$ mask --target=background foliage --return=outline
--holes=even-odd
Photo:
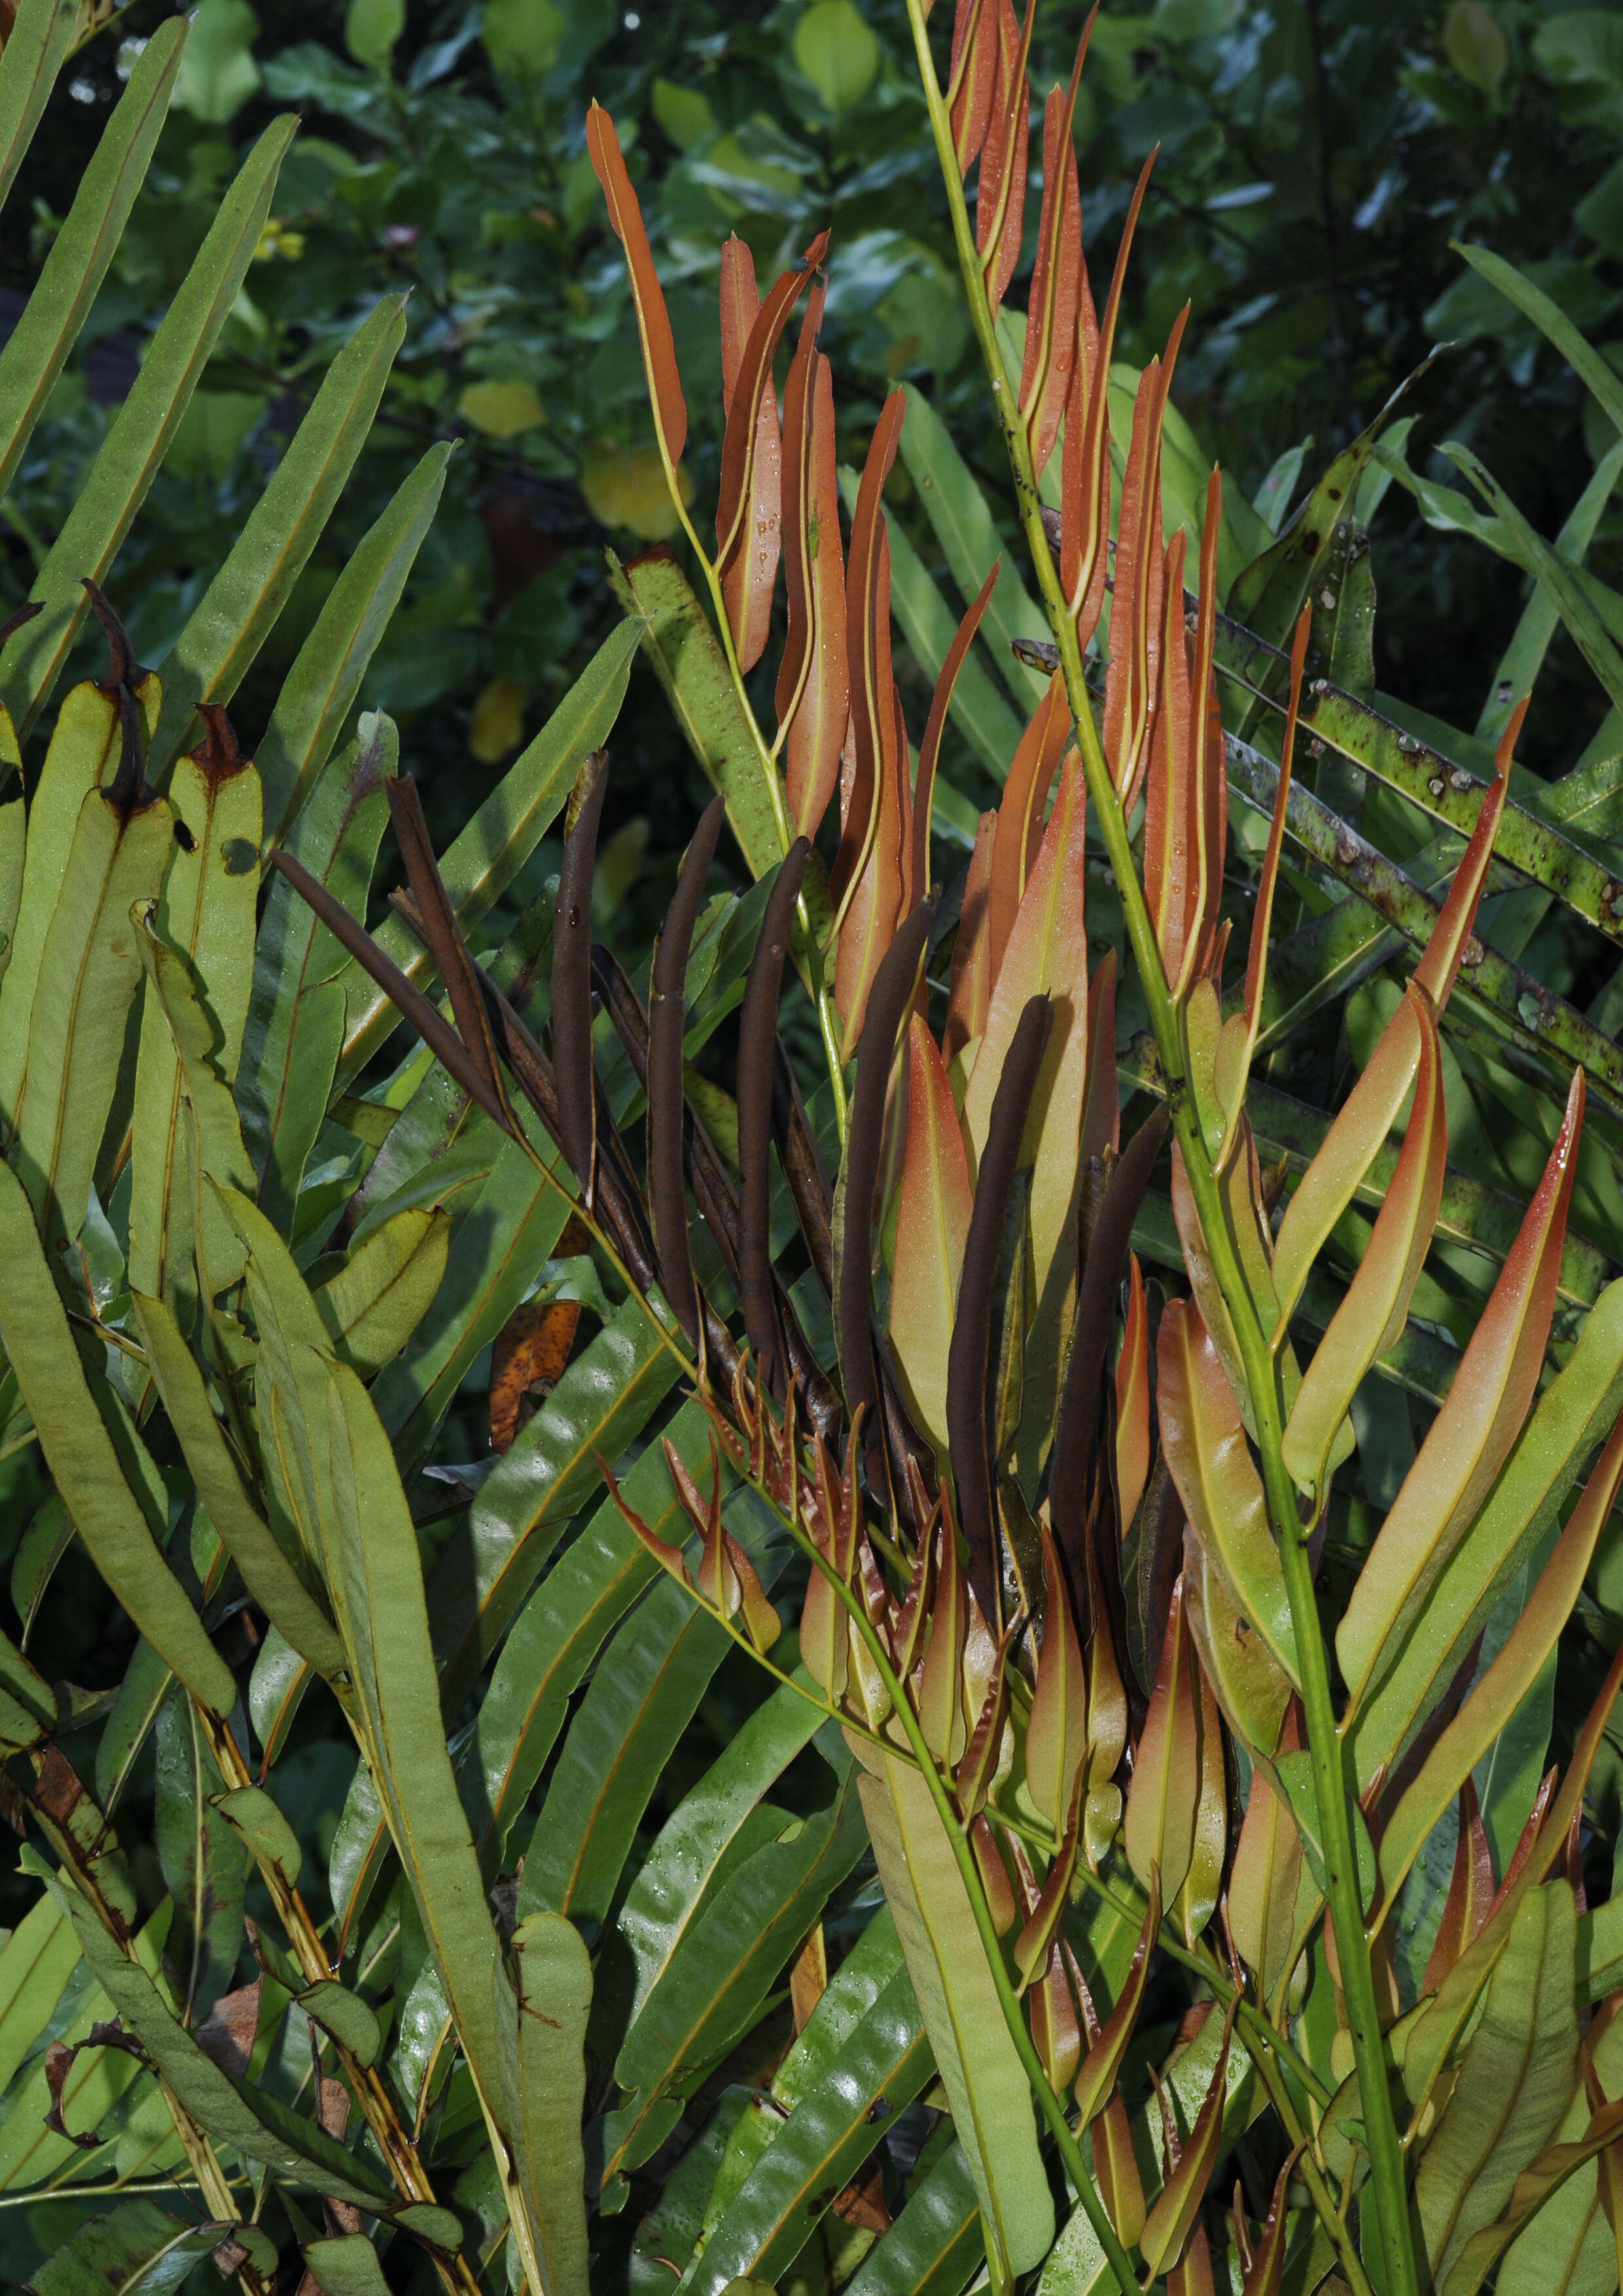
[[[946,217],[898,7],[650,8],[638,22],[584,6],[352,7],[284,9],[259,25],[242,0],[203,0],[177,102],[111,274],[7,500],[5,603],[20,598],[249,144],[277,111],[305,113],[255,265],[118,571],[138,656],[164,656],[337,351],[382,293],[410,285],[406,334],[375,430],[292,602],[233,709],[250,740],[340,567],[427,445],[459,438],[443,503],[363,697],[396,716],[440,846],[566,691],[616,620],[601,558],[668,531],[622,276],[583,146],[586,100],[600,96],[630,140],[694,412],[696,493],[713,493],[721,427],[713,318],[718,238],[736,227],[766,275],[828,219],[836,236],[827,342],[841,374],[841,458],[857,463],[883,394],[898,377],[923,383],[995,502],[1004,491],[956,293]],[[1448,248],[1453,237],[1489,241],[1605,348],[1623,286],[1623,53],[1606,12],[1464,4],[1406,22],[1401,56],[1380,4],[1259,9],[1165,1],[1102,20],[1080,119],[1090,246],[1113,246],[1127,181],[1152,143],[1161,146],[1119,348],[1139,365],[1192,296],[1201,327],[1178,375],[1177,408],[1271,523],[1441,340],[1452,343],[1406,402],[1411,470],[1455,483],[1432,439],[1472,445],[1540,532],[1559,526],[1608,442],[1562,361]],[[1374,517],[1373,682],[1413,716],[1476,728],[1525,595],[1521,575],[1383,468],[1360,502]],[[639,950],[667,897],[702,785],[641,670],[618,729],[598,923],[615,944]],[[136,0],[82,53],[18,184],[0,277],[17,297],[30,284],[136,41],[160,20]],[[1521,754],[1538,771],[1623,746],[1565,631],[1557,632]],[[33,1630],[52,1669],[94,1693],[123,1677],[131,1632],[64,1571]],[[715,1671],[645,1816],[651,1833],[755,1706],[758,1684],[737,1656]],[[338,1740],[297,1733],[277,1767],[278,1799],[324,1867],[348,1771]],[[1523,947],[1522,963],[1615,1029],[1608,958],[1558,909]],[[1350,1038],[1334,1027],[1292,1054],[1291,1089],[1329,1105],[1347,1073]],[[439,1447],[452,1460],[483,1450],[488,1373],[478,1360]],[[557,843],[542,845],[484,929],[494,947],[557,863]],[[27,1451],[13,1457],[0,1540],[15,1547],[42,1492]],[[935,531],[899,467],[889,496],[891,518],[936,567]],[[1562,1752],[1599,1646],[1580,1624],[1554,1732]],[[1066,64],[1079,12],[1055,7],[1044,19],[1036,85]],[[1486,1125],[1455,1141],[1485,1176],[1525,1187]],[[36,2204],[18,2274],[72,2221],[60,2203]],[[1620,522],[1605,504],[1587,562],[1613,580]],[[792,1812],[822,1799],[809,1755],[777,1792]],[[993,789],[967,747],[952,756],[953,783],[976,803]],[[127,1790],[132,1812],[157,1792],[163,1736]],[[1610,1643],[1614,1588],[1601,1577],[1588,1619]],[[386,847],[378,887],[399,875]]]

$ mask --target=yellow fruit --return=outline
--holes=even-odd
[[[679,519],[668,490],[657,449],[651,446],[594,453],[586,458],[581,472],[581,489],[592,514],[605,527],[625,529],[644,541],[665,540],[678,529]],[[677,478],[684,505],[692,499],[692,484],[685,471],[678,466]]]
[[[496,764],[518,747],[523,737],[523,714],[529,689],[520,682],[504,677],[490,679],[479,694],[473,706],[469,734],[469,750],[480,763]]]
[[[528,382],[488,381],[470,385],[463,391],[458,404],[460,414],[481,434],[501,439],[515,436],[545,422],[545,414],[533,386]]]

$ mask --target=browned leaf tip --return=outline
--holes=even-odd
[[[147,668],[135,661],[127,630],[96,583],[88,578],[82,578],[82,585],[106,636],[110,652],[109,669],[104,679],[98,682],[102,691],[111,696],[120,686],[136,691],[151,674]]]
[[[225,780],[244,770],[249,761],[243,757],[225,706],[204,701],[197,706],[197,714],[203,722],[206,735],[202,744],[191,753],[194,762],[211,782]]]
[[[427,946],[449,996],[458,1035],[496,1101],[505,1108],[507,1102],[495,1046],[471,959],[435,858],[414,779],[392,775],[386,778],[386,793],[399,849],[406,864]]]
[[[146,783],[144,774],[145,752],[144,733],[139,706],[129,686],[121,683],[116,688],[120,726],[120,750],[119,767],[105,791],[107,800],[127,820],[155,801],[156,794]]]

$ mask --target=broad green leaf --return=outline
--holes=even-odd
[[[280,164],[299,123],[288,116],[266,127],[223,199],[200,252],[146,351],[138,374],[31,588],[46,610],[7,646],[0,693],[20,733],[27,730],[55,679],[87,607],[81,579],[103,579],[168,450],[246,275],[269,208]]]
[[[364,2068],[373,2063],[382,2049],[381,2034],[376,2013],[358,1995],[332,1980],[322,1980],[296,1996],[299,2006],[351,2054]]]
[[[628,2278],[633,2296],[652,2296],[655,2290],[670,2288],[672,2269],[681,2272],[692,2259],[703,2233],[709,2203],[722,2162],[750,2104],[752,2092],[740,2084],[726,2087],[695,2138],[676,2162],[657,2201],[634,2233]]]
[[[0,1115],[13,1127],[25,1079],[30,1017],[46,936],[54,912],[86,797],[98,787],[111,757],[116,759],[120,743],[117,702],[87,680],[72,687],[62,701],[28,810],[26,848],[6,969],[0,985]],[[158,680],[149,676],[136,692],[148,733],[160,702]]]
[[[274,1762],[283,1749],[304,1697],[316,1672],[271,1621],[257,1654],[250,1681],[247,1702],[250,1721],[266,1762]]]
[[[104,791],[94,790],[84,800],[54,911],[46,931],[30,1016],[26,1070],[20,1106],[14,1109],[17,1168],[43,1228],[74,1241],[85,1221],[96,1158],[116,1089],[128,1015],[142,974],[133,906],[156,898],[173,844],[173,817],[168,803],[153,797],[127,815]]]
[[[639,624],[629,621],[611,632],[545,726],[439,858],[441,875],[463,933],[469,937],[508,887],[563,809],[583,758],[605,743],[619,713],[639,634]],[[349,1008],[340,1079],[347,1082],[388,1038],[398,1019],[381,990],[352,964],[344,977]],[[392,915],[380,926],[377,943],[413,979],[421,981],[430,972],[428,956],[403,923]]]
[[[291,1230],[300,1178],[324,1117],[345,1024],[346,999],[339,977],[349,960],[280,872],[269,890],[255,947],[254,972],[236,1087],[245,1145],[260,1178],[260,1201],[275,1223]],[[326,766],[287,840],[287,849],[348,909],[362,916],[388,810],[382,781],[398,767],[398,739],[392,719],[364,713],[356,739],[340,757]]]
[[[635,2094],[630,2111],[638,2117],[666,2087],[686,2087],[752,2027],[775,1984],[864,1849],[864,1824],[851,1763],[841,1759],[832,1800],[801,1821],[786,1821],[781,1838],[760,1848],[727,1875],[655,1988],[616,2061],[616,2079]]]
[[[143,1639],[136,1644],[97,1743],[94,1783],[96,1798],[105,1813],[113,1815],[175,1680],[172,1670]]]
[[[531,2219],[545,2264],[546,2296],[586,2296],[588,2285],[585,2162],[581,2130],[586,2081],[585,2040],[593,1988],[592,1964],[578,1930],[561,1915],[534,1912],[515,1927],[511,1944],[512,1976],[496,1972],[508,2123],[518,2149]]]
[[[985,2261],[977,2195],[962,2146],[955,2142],[909,2192],[906,2202],[890,2227],[865,2259],[848,2286],[848,2296],[958,2296]]]
[[[111,1940],[85,1901],[63,1883],[57,1883],[88,1963],[127,2029],[137,2037],[152,2062],[189,2112],[217,2144],[232,2145],[249,2158],[373,2213],[389,2210],[396,2197],[388,2179],[317,2127],[292,2112],[261,2086],[219,2069],[171,2014],[152,1977]]]
[[[326,1374],[337,1551],[330,1556],[333,1595],[351,1657],[355,1691],[365,1710],[378,1787],[455,2015],[459,2036],[488,2113],[500,2114],[502,2096],[495,2018],[496,1934],[447,1751],[416,1540],[386,1436],[361,1383],[347,1367],[336,1365]],[[284,1267],[277,1281],[297,1281]]]
[[[973,1922],[969,1898],[936,1807],[917,1769],[886,1757],[883,1776],[863,1776],[860,1791],[870,1837],[928,2033],[988,2227],[1010,2270],[1027,2271],[1040,2263],[1054,2239],[1053,2205],[1038,2150],[1030,2088],[1006,2027]]]
[[[929,401],[909,383],[899,450],[964,604],[973,600],[1000,553],[1004,562],[982,624],[982,633],[1021,717],[1029,713],[1042,694],[1046,679],[1017,658],[1012,649],[1017,641],[1045,640],[1050,635],[1045,611],[1026,589],[1012,558],[1006,553],[979,485]],[[1005,773],[1012,750],[1003,760]]]
[[[850,2036],[905,1966],[900,1941],[888,1907],[882,1907],[872,1918],[829,1979],[810,2015],[773,2076],[770,2093],[775,2105],[791,2111],[824,2077]]]
[[[482,1856],[492,1856],[514,1824],[563,1726],[571,1697],[607,1638],[659,1570],[612,1501],[605,1500],[515,1618],[503,1646],[458,1767]],[[472,1509],[469,1539],[480,1555],[483,1598],[446,1661],[447,1679],[460,1680],[495,1641],[542,1563],[530,1548],[548,1554],[578,1502],[570,1494],[581,1468],[556,1481],[560,1505],[545,1503],[527,1533],[483,1517],[493,1474]],[[625,1501],[662,1538],[673,1538],[684,1522],[660,1445],[651,1445],[620,1481]],[[707,1456],[709,1423],[698,1401],[688,1402],[664,1431],[690,1472],[697,1472]],[[628,1439],[627,1427],[609,1419],[605,1456]],[[576,1367],[571,1365],[527,1434],[555,1403]],[[468,1617],[467,1592],[458,1591],[459,1611]],[[430,1602],[442,1586],[439,1573],[430,1583]]]
[[[296,581],[312,554],[367,439],[391,365],[405,334],[404,296],[384,298],[332,363],[317,393],[225,561],[162,664],[166,701],[153,740],[148,775],[158,780],[187,736],[198,702],[229,702],[283,611]]]
[[[1580,1467],[1609,1433],[1623,1404],[1623,1283],[1609,1286],[1586,1318],[1570,1361],[1544,1391],[1466,1538],[1456,1546],[1419,1612],[1402,1636],[1349,1728],[1359,1791],[1365,1791],[1379,1768],[1394,1767],[1485,1623],[1507,1581],[1551,1525]]]
[[[397,606],[439,504],[452,442],[432,447],[400,487],[344,565],[283,685],[275,710],[256,753],[263,786],[266,843],[283,841],[341,734],[368,665]]]
[[[446,1273],[452,1222],[444,1210],[403,1210],[352,1249],[345,1261],[312,1294],[340,1357],[364,1378],[369,1378],[402,1349],[428,1309]]]
[[[303,2253],[309,2275],[324,2296],[389,2296],[389,2286],[375,2247],[363,2234],[351,2234],[315,2240],[305,2244]]]
[[[227,2239],[233,2228],[224,2223],[196,2225],[162,2210],[151,2199],[137,2197],[89,2219],[29,2279],[34,2296],[167,2296],[190,2278],[196,2266]],[[275,2250],[266,2235],[249,2227],[261,2269],[274,2269]]]
[[[78,0],[21,0],[0,59],[0,200],[2,203],[24,156],[72,40],[78,16]]]
[[[623,565],[611,559],[611,580],[618,600],[636,622],[644,649],[689,746],[715,786],[726,800],[728,820],[752,874],[758,879],[778,865],[787,847],[785,803],[776,767],[763,758],[754,725],[738,697],[712,625],[670,553],[660,551]]]
[[[827,1717],[819,1705],[788,1685],[779,1687],[748,1718],[717,1760],[682,1799],[650,1849],[627,1895],[617,1923],[635,1964],[636,1984],[629,2017],[634,2020],[693,1922],[716,1869],[750,1813]],[[808,1692],[816,1687],[803,1676]]]
[[[771,2284],[782,2278],[826,2207],[829,2193],[840,2191],[883,2138],[885,2115],[874,2116],[880,2100],[896,2112],[922,2090],[934,2068],[907,1974],[900,1970],[852,2030],[823,2076],[799,2098],[714,2228],[691,2285],[694,2296],[718,2296],[730,2280],[740,2278]]]
[[[666,1578],[614,1637],[569,1729],[527,1851],[519,1903],[521,1914],[539,1906],[570,1915],[592,1943],[609,1914],[624,1864],[660,1775],[731,1644],[720,1625],[697,1607],[688,1589]],[[749,1505],[730,1510],[732,1531],[767,1587],[784,1560],[774,1518]]]
[[[1504,2251],[1496,2284],[1497,2296],[1543,2296],[1553,2288],[1564,2296],[1609,2296],[1619,2272],[1615,2240],[1601,2205],[1596,2165],[1588,2161],[1552,2195]],[[1614,2019],[1591,2045],[1592,2060],[1603,2093],[1611,2097],[1623,2092],[1623,2025]],[[1581,2081],[1575,2088],[1566,2116],[1555,2132],[1556,2144],[1573,2144],[1582,2139],[1593,2116],[1589,2099]]]
[[[96,1407],[21,1185],[10,1168],[0,1164],[0,1341],[16,1374],[51,1471],[85,1545],[112,1592],[143,1634],[203,1704],[222,1715],[230,1712],[237,1695],[232,1676],[209,1641],[189,1599],[160,1553]]]
[[[0,2092],[4,2092],[52,2019],[80,1956],[77,1936],[58,1903],[45,1893],[29,1907],[0,1949]]]
[[[163,23],[148,39],[80,182],[67,218],[53,238],[37,281],[14,331],[0,352],[0,496],[7,492],[30,435],[70,353],[115,253],[164,121],[185,34],[184,23]],[[23,19],[49,16],[49,6],[23,10]],[[7,45],[8,59],[20,37],[15,29]],[[4,165],[0,161],[0,198],[4,198]],[[0,122],[4,113],[4,85],[0,83]]]
[[[257,856],[261,830],[260,790],[251,765],[234,770],[189,755],[179,760],[169,783],[169,802],[191,844],[177,836],[154,920],[136,941],[155,984],[143,1008],[131,1129],[132,1188],[129,1214],[128,1279],[132,1289],[162,1297],[188,1316],[197,1291],[192,1263],[194,1210],[182,1097],[189,1099],[204,1144],[203,1167],[240,1186],[246,1177],[233,1113],[218,1139],[237,1066],[251,981],[258,880]],[[202,1256],[211,1275],[229,1276],[216,1239]]]
[[[290,1886],[298,1882],[303,1857],[295,1832],[271,1796],[261,1788],[250,1784],[217,1796],[216,1805],[221,1816],[257,1857],[278,1867]]]
[[[1518,2174],[1531,2164],[1559,2126],[1573,2091],[1578,2040],[1574,1998],[1575,1911],[1571,1890],[1563,1880],[1525,1893],[1488,1987],[1485,2007],[1466,2046],[1451,2096],[1420,2158],[1414,2197],[1432,2273],[1439,2287],[1472,2234],[1490,2223],[1509,2198]]]
[[[183,1688],[173,1687],[162,1705],[154,1729],[155,1814],[152,1839],[175,1909],[165,1949],[165,1970],[184,2021],[191,2028],[204,2022],[221,1994],[228,1990],[243,1941],[243,1906],[248,1852],[244,1841],[211,1800],[222,1785],[219,1774],[201,1733],[195,1708]]]

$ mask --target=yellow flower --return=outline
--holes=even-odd
[[[279,255],[289,260],[297,260],[303,255],[306,235],[300,232],[285,230],[280,217],[273,216],[267,218],[261,230],[254,252],[254,260],[272,261]]]

